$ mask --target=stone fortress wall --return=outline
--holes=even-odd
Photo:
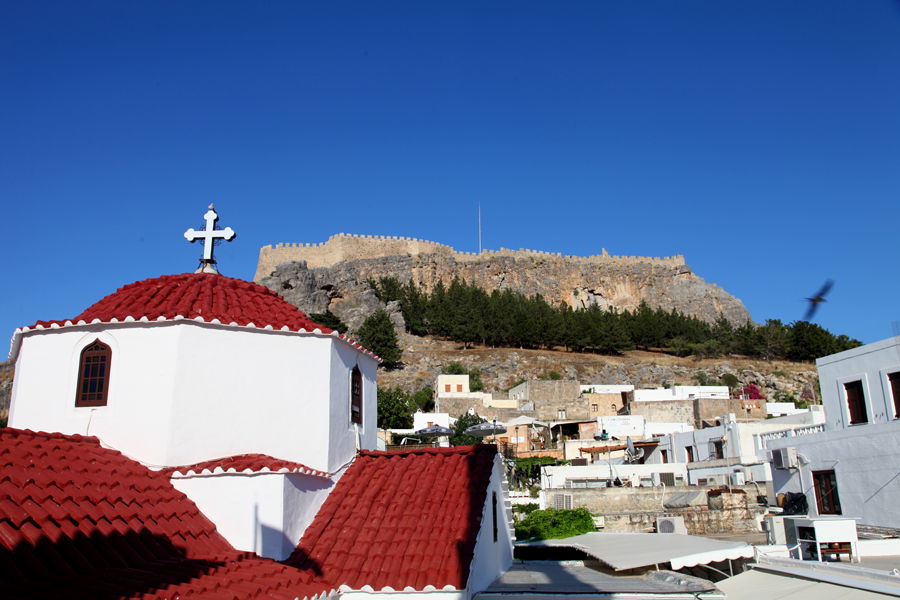
[[[400,255],[438,254],[452,257],[459,262],[472,262],[499,257],[525,258],[610,265],[650,264],[668,266],[680,266],[686,264],[683,255],[664,257],[625,256],[611,255],[603,248],[602,254],[585,257],[525,249],[513,250],[502,248],[498,250],[484,250],[480,253],[470,252],[459,252],[445,244],[413,238],[397,236],[359,235],[340,233],[331,236],[325,243],[281,243],[261,247],[255,281],[271,274],[280,263],[305,260],[309,268],[328,267],[340,262]]]

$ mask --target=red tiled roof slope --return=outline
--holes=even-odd
[[[126,285],[97,302],[70,321],[75,322],[82,320],[89,323],[97,318],[100,322],[123,321],[129,317],[135,320],[145,317],[149,320],[167,320],[179,316],[188,319],[201,318],[209,323],[215,319],[224,324],[247,325],[251,323],[260,328],[270,326],[275,329],[286,327],[291,331],[320,329],[324,333],[332,333],[331,329],[315,323],[304,313],[271,290],[255,283],[208,273],[186,273],[143,280]],[[64,321],[39,321],[36,325],[62,324]]]
[[[151,471],[113,450],[101,448],[96,438],[43,433],[7,428],[0,430],[0,595],[4,598],[88,598],[102,600],[116,598],[247,598],[288,599],[321,593],[328,587],[314,580],[314,574],[235,550],[187,497],[173,487],[163,474]]]
[[[368,585],[377,591],[387,586],[399,591],[409,586],[419,591],[430,585],[439,589],[447,586],[462,589],[466,586],[496,453],[496,446],[480,445],[394,452],[362,452],[341,478],[301,540],[293,555],[285,562],[299,567],[318,569],[324,579],[334,586],[348,585],[353,590]]]
[[[229,457],[221,458],[183,466],[171,467],[160,471],[169,477],[173,475],[210,474],[226,472],[239,473],[259,473],[263,472],[282,473],[298,473],[321,477],[328,477],[327,473],[310,468],[300,463],[278,459],[264,454],[246,454]]]

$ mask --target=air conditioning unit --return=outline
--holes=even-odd
[[[573,508],[572,495],[570,494],[565,494],[559,493],[554,495],[554,508],[558,510],[568,510]]]
[[[797,468],[799,463],[796,448],[792,447],[785,447],[772,450],[772,461],[774,468],[784,470]]]
[[[745,473],[742,471],[737,471],[732,473],[731,474],[731,485],[739,486],[740,485],[745,485],[746,481]]]
[[[767,544],[773,545],[778,544],[787,544],[787,539],[784,520],[785,516],[766,516],[763,521],[763,528],[765,531],[767,540]]]
[[[656,522],[656,527],[657,533],[666,533],[687,534],[687,530],[684,522],[684,518],[680,516],[668,516],[666,517],[657,517]]]

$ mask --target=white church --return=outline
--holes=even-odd
[[[218,215],[210,205],[204,231],[187,230],[186,238],[204,242],[204,255],[197,272],[159,277],[128,284],[69,319],[45,321],[15,331],[9,356],[16,364],[9,428],[0,439],[0,451],[36,456],[50,438],[74,445],[90,443],[146,467],[146,477],[161,478],[192,501],[200,512],[185,519],[208,519],[233,549],[280,561],[277,568],[306,570],[324,593],[394,592],[404,597],[443,589],[447,599],[466,598],[485,588],[512,563],[512,535],[500,458],[491,447],[465,447],[394,453],[376,452],[376,369],[380,360],[352,339],[311,321],[305,314],[266,287],[217,274],[212,241],[235,237],[232,229],[215,230]],[[18,523],[0,521],[0,538],[17,539],[28,523],[51,525],[40,506]],[[348,563],[340,548],[356,553],[356,562],[382,565],[374,573]],[[121,497],[105,499],[110,514],[97,521],[124,519],[116,507]],[[96,462],[83,466],[74,455],[71,473],[99,468]],[[68,482],[44,482],[57,490]],[[0,493],[12,480],[0,478]],[[6,447],[13,434],[18,450]],[[15,471],[17,463],[10,457],[5,464]]]

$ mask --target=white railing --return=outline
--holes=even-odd
[[[797,428],[781,430],[758,434],[754,434],[757,448],[762,448],[769,441],[798,436],[811,435],[824,432],[825,428],[824,424],[817,424]]]

